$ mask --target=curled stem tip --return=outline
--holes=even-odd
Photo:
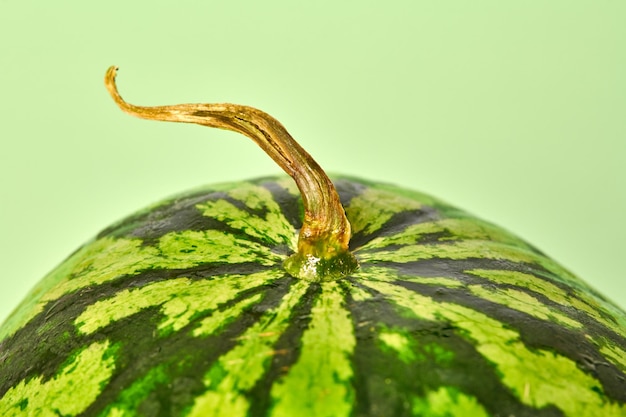
[[[118,68],[112,65],[107,71],[105,77],[105,85],[114,101],[124,112],[143,119],[198,124],[237,132],[250,138],[268,154],[296,183],[302,196],[304,208],[303,226],[300,231],[297,252],[288,258],[283,265],[292,276],[313,281],[321,281],[338,279],[354,271],[358,266],[355,258],[348,248],[351,233],[351,229],[335,188],[326,174],[307,152],[298,144],[277,120],[268,114],[252,107],[225,103],[205,104],[183,104],[163,106],[138,106],[125,102],[119,93],[115,81]]]

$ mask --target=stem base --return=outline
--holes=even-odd
[[[311,254],[295,253],[285,260],[283,264],[284,269],[293,277],[313,282],[335,281],[346,277],[358,269],[358,263],[354,255],[350,251],[345,251],[328,258],[321,258]]]

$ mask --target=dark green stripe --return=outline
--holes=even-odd
[[[286,188],[281,182],[273,181],[268,181],[266,182],[261,182],[261,186],[267,189],[271,194],[275,202],[281,209],[281,211],[290,224],[292,225],[294,229],[299,229],[302,227],[303,211],[302,201],[299,195],[295,195],[292,193],[294,192],[298,192],[294,184],[293,188],[296,189],[292,191]],[[287,178],[283,181],[294,181],[290,178]]]
[[[393,214],[390,219],[383,224],[383,226],[369,233],[362,231],[355,233],[350,242],[350,249],[356,251],[363,246],[377,238],[393,235],[400,232],[410,226],[416,224],[429,222],[439,218],[439,213],[430,207],[423,207],[418,210],[408,210]]]
[[[368,186],[360,182],[340,177],[331,176],[332,181],[335,186],[340,198],[340,200],[343,206],[346,207],[350,204],[353,199],[363,193],[368,187]]]
[[[311,319],[311,309],[316,299],[318,298],[321,291],[319,284],[312,283],[303,297],[301,301],[293,310],[291,323],[277,341],[275,345],[275,350],[277,354],[271,357],[271,361],[262,379],[249,391],[248,398],[250,400],[249,417],[266,417],[271,404],[271,390],[274,383],[285,375],[298,359],[301,352],[301,342],[302,334],[308,329]]]
[[[101,231],[95,238],[99,239],[107,236],[120,237],[138,237],[151,242],[170,232],[186,230],[204,230],[219,227],[219,223],[204,216],[195,208],[195,204],[212,199],[219,199],[226,195],[222,192],[217,192],[210,189],[205,189],[160,202],[153,206],[149,206],[144,209],[125,218]]]

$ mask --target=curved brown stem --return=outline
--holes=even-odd
[[[285,267],[290,274],[305,279],[316,281],[336,279],[353,271],[357,266],[356,261],[348,249],[351,232],[350,226],[334,186],[326,174],[307,152],[294,140],[281,123],[268,114],[252,107],[225,103],[213,104],[183,104],[163,106],[137,106],[125,102],[119,94],[115,81],[117,67],[113,66],[108,69],[105,78],[105,84],[114,101],[124,112],[140,118],[152,120],[191,123],[234,131],[247,136],[260,146],[282,169],[295,180],[302,196],[305,214],[299,236],[298,251],[285,262]]]

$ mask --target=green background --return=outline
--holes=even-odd
[[[198,127],[143,121],[121,114],[108,97],[101,81],[108,65],[120,65],[118,80],[122,95],[131,102],[148,105],[187,102],[234,102],[258,107],[277,117],[326,170],[390,182],[431,193],[519,234],[568,267],[621,306],[626,308],[626,281],[622,265],[626,250],[626,1],[317,1],[306,4],[290,1],[106,1],[0,1],[0,177],[2,182],[0,206],[0,320],[4,319],[31,287],[46,273],[105,226],[156,200],[198,185],[279,173],[279,169],[249,140],[235,134]]]

